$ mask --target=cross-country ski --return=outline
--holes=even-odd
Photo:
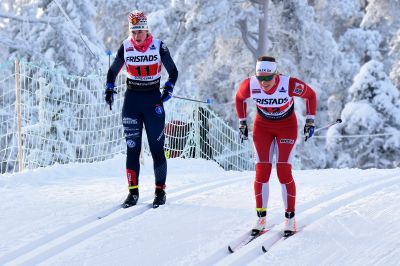
[[[261,236],[269,231],[274,227],[272,226],[271,226],[267,228],[262,230],[262,231],[255,233],[252,231],[248,232],[237,244],[228,246],[228,250],[230,253],[234,253],[235,252],[244,246],[248,244],[257,238]]]

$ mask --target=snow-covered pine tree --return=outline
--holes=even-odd
[[[359,3],[363,9],[365,14],[359,24],[347,29],[339,39],[340,49],[351,67],[346,69],[343,76],[343,87],[349,87],[349,80],[359,72],[362,65],[368,62],[372,59],[383,63],[381,69],[387,73],[393,63],[395,57],[388,55],[388,42],[392,37],[398,23],[393,12],[398,5],[397,1],[371,1],[364,4]],[[329,100],[329,111],[331,115],[336,114],[345,104],[348,100],[353,98],[349,91],[345,93],[336,93],[331,96]],[[342,155],[340,160],[332,159],[329,163],[330,168],[339,165],[344,166],[347,162],[351,162],[350,165],[358,164],[352,160],[352,156],[347,155]],[[357,142],[349,141],[346,149],[351,149],[351,145],[355,145]],[[374,160],[371,164],[382,166],[383,164],[377,164]],[[333,148],[332,143],[328,143],[328,147]],[[352,105],[346,105],[347,110]],[[336,131],[332,129],[331,134]]]
[[[395,59],[392,69],[390,73],[390,77],[393,81],[395,85],[399,88],[400,88],[400,30],[399,30],[396,35],[396,36],[391,43],[391,49],[390,53]]]
[[[17,162],[17,138],[15,132],[16,125],[15,104],[15,92],[14,87],[15,81],[13,75],[14,71],[14,67],[9,48],[11,47],[19,49],[24,48],[18,40],[13,40],[8,33],[8,31],[14,22],[10,17],[10,14],[15,14],[19,4],[12,0],[5,0],[0,2],[0,74],[1,78],[0,87],[0,162],[0,174],[6,172],[11,172],[18,167]]]
[[[8,46],[12,45],[12,41],[7,34],[6,28],[9,27],[10,20],[7,17],[7,13],[9,13],[13,7],[12,2],[15,2],[11,0],[3,0],[5,1],[1,1],[0,8],[0,49],[3,53],[0,53],[0,62],[4,62],[8,60],[9,58],[9,51]]]
[[[24,144],[32,146],[32,154],[25,154],[28,162],[30,156],[41,159],[40,165],[46,165],[56,162],[64,163],[78,159],[83,152],[81,147],[74,147],[70,145],[72,138],[79,137],[90,141],[82,143],[90,143],[96,140],[97,134],[77,136],[76,132],[87,129],[87,131],[93,130],[92,124],[101,123],[101,119],[92,122],[86,113],[95,119],[102,110],[93,109],[93,105],[97,102],[103,102],[103,92],[104,86],[98,77],[98,86],[88,86],[87,82],[77,77],[66,74],[84,75],[97,72],[98,74],[105,73],[108,63],[101,40],[96,32],[95,21],[96,10],[90,1],[58,1],[42,1],[39,5],[35,3],[29,3],[19,6],[18,13],[9,17],[13,21],[7,29],[7,33],[11,39],[20,40],[16,43],[24,45],[27,49],[17,49],[10,47],[11,54],[16,57],[21,57],[40,64],[50,70],[39,69],[33,66],[29,68],[29,74],[32,78],[24,81],[26,91],[23,92],[23,104],[34,107],[27,111],[31,122],[36,121],[36,124],[28,129],[36,137]],[[50,157],[45,151],[54,151]],[[22,22],[14,17],[23,17]],[[63,10],[67,14],[68,20],[64,15]],[[106,109],[105,105],[99,108]]]
[[[399,72],[400,67],[399,62],[400,58],[399,37],[400,20],[398,15],[400,8],[400,1],[396,0],[378,1],[380,0],[372,0],[370,1],[366,1],[366,8],[365,6],[366,13],[360,25],[364,29],[374,30],[379,32],[383,37],[379,48],[382,55],[381,61],[384,63],[384,68],[387,73],[390,73],[390,77],[396,86],[400,87],[400,77]]]
[[[328,132],[327,146],[330,151],[335,154],[333,165],[334,167],[381,168],[390,168],[399,166],[400,162],[400,96],[397,88],[393,85],[385,71],[382,63],[375,60],[371,60],[362,67],[354,79],[354,83],[349,89],[349,101],[345,106],[342,112],[343,124],[331,128]],[[365,137],[359,138],[345,138],[348,135],[366,135]],[[374,134],[386,134],[382,136],[367,136]],[[344,139],[339,137],[344,135]]]
[[[354,77],[359,71],[362,65],[372,59],[380,60],[381,56],[379,49],[382,39],[381,34],[377,31],[358,28],[348,28],[338,40],[339,47],[341,54],[341,64],[337,64],[340,66],[340,78],[337,78],[340,82],[337,90],[333,90],[328,100],[328,116],[332,121],[339,117],[342,109],[343,109],[347,99],[347,91],[344,89],[350,87],[353,82]]]
[[[15,95],[14,91],[9,89],[15,87],[15,80],[13,73],[14,66],[12,61],[4,61],[0,63],[0,74],[1,78],[0,87],[0,163],[0,174],[6,172],[13,171],[14,167],[17,167],[16,160],[17,162],[17,138],[15,132],[16,125],[15,104]]]
[[[358,27],[365,13],[360,2],[362,1],[344,0],[338,0],[334,1],[326,0],[320,0],[316,1],[308,1],[315,11],[316,21],[324,26],[325,29],[331,32],[335,40],[337,40],[350,28]]]

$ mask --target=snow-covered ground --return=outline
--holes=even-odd
[[[399,265],[400,249],[400,169],[386,170],[359,170],[355,169],[294,171],[297,188],[297,221],[301,231],[289,239],[277,242],[264,254],[261,249],[262,245],[269,246],[279,234],[285,220],[280,188],[275,172],[272,177],[268,224],[276,224],[272,230],[232,255],[228,253],[227,246],[245,234],[255,221],[253,189],[253,172],[225,172],[211,161],[173,159],[169,161],[167,204],[155,210],[148,207],[153,197],[152,161],[147,157],[141,170],[140,187],[140,205],[127,209],[116,209],[126,196],[127,192],[124,170],[125,160],[122,155],[114,159],[99,163],[61,165],[10,175],[0,175],[0,265],[232,265]]]

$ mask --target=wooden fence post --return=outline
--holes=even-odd
[[[23,152],[22,148],[21,129],[21,101],[20,84],[21,86],[20,79],[20,63],[18,59],[16,59],[15,62],[15,79],[16,99],[16,103],[17,123],[17,131],[18,151],[18,156],[19,171],[20,173],[23,169]]]

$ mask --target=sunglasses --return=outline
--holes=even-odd
[[[276,75],[272,75],[268,76],[257,76],[255,77],[259,80],[258,81],[262,82],[260,81],[271,81],[274,77]]]

